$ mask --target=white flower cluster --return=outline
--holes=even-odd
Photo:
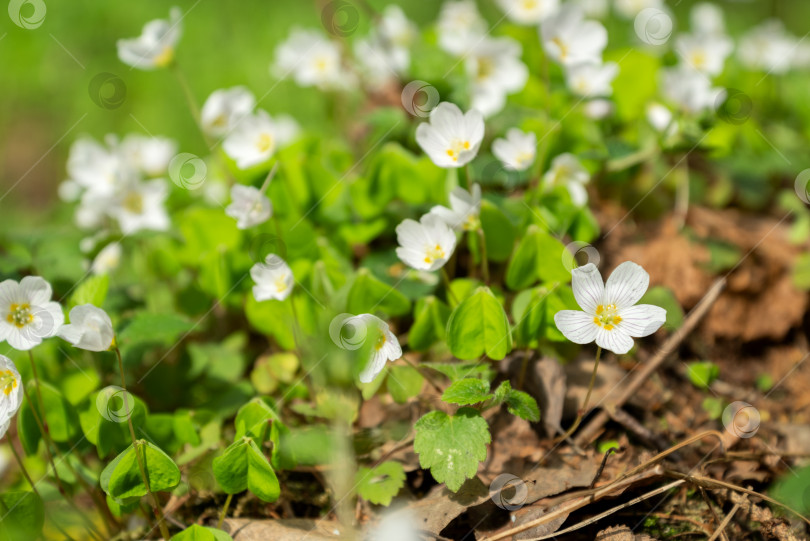
[[[750,69],[763,71],[770,74],[783,74],[793,69],[810,67],[810,43],[791,34],[786,30],[782,21],[777,19],[769,19],[747,32],[740,40],[738,48],[738,55],[741,62]]]

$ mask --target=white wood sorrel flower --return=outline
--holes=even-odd
[[[503,164],[505,169],[510,170],[522,171],[531,166],[535,159],[536,155],[537,143],[536,134],[533,132],[525,133],[516,128],[512,128],[507,131],[505,138],[499,138],[492,142],[492,152]]]
[[[254,95],[246,88],[242,86],[237,86],[232,88],[215,90],[206,100],[201,111],[201,124],[204,131],[212,136],[223,136],[229,133],[237,125],[239,121],[247,116],[253,111],[256,101]]]
[[[431,213],[422,216],[419,222],[411,219],[406,219],[397,226],[396,231],[399,246],[396,250],[397,256],[407,265],[417,270],[434,271],[444,266],[452,255],[456,244],[456,236],[450,226],[437,216]]]
[[[583,62],[593,62],[600,63],[602,53],[607,44],[608,37],[607,30],[600,22],[593,20],[585,20],[584,13],[579,6],[572,4],[565,4],[556,13],[543,20],[540,31],[543,48],[552,59],[563,65],[568,66]]]
[[[4,436],[8,429],[11,421],[21,406],[23,395],[22,388],[23,384],[20,375],[11,359],[0,354],[0,392],[0,425],[0,439]]]
[[[174,59],[175,47],[181,35],[182,29],[180,23],[183,14],[177,6],[170,9],[170,16],[169,20],[160,19],[151,21],[144,25],[141,35],[135,38],[118,40],[117,45],[119,59],[126,64],[136,68],[147,70],[165,67],[171,64]]]
[[[29,276],[22,279],[19,283],[11,279],[0,282],[0,341],[5,340],[15,349],[23,351],[29,350],[41,343],[43,339],[55,336],[64,322],[64,315],[58,302],[51,301],[52,291],[50,284],[40,277]]]
[[[394,361],[402,357],[402,350],[397,338],[391,331],[387,323],[374,315],[366,313],[345,318],[335,318],[330,325],[330,335],[335,343],[343,349],[356,350],[367,344],[371,346],[369,359],[360,374],[358,379],[363,383],[368,383],[374,380],[384,368],[387,361]]]
[[[60,337],[69,342],[75,347],[94,352],[108,351],[114,343],[114,332],[110,318],[105,311],[91,304],[76,306],[70,310],[69,317],[70,323],[61,327],[58,333]]]
[[[226,215],[236,219],[238,229],[244,230],[267,221],[272,216],[272,204],[268,197],[263,194],[262,191],[252,186],[247,186],[239,184],[234,184],[231,189],[231,194],[232,202],[225,210]]]
[[[596,341],[598,346],[618,354],[625,354],[633,347],[633,339],[650,335],[660,328],[666,320],[666,309],[652,305],[636,305],[649,286],[649,275],[641,266],[632,262],[624,262],[616,268],[604,285],[600,272],[592,262],[572,270],[572,284],[574,296],[582,311],[564,310],[557,312],[554,317],[557,328],[571,341],[578,344],[586,344]]]
[[[259,302],[272,299],[282,301],[288,297],[293,290],[294,282],[294,277],[291,269],[285,261],[277,255],[270,254],[266,257],[264,262],[256,263],[250,270],[250,274],[255,284],[252,290],[255,299]]]
[[[454,104],[447,102],[443,102],[431,111],[429,123],[423,123],[418,126],[416,133],[416,140],[420,146],[437,166],[447,168],[455,168],[464,166],[476,156],[484,135],[484,122],[482,114],[476,110],[470,110],[465,114]]]
[[[480,227],[480,223],[479,219],[481,207],[481,189],[478,183],[472,185],[472,193],[460,187],[456,187],[449,195],[450,204],[450,208],[438,205],[433,207],[430,211],[430,213],[437,216],[449,226],[455,230],[476,231]]]

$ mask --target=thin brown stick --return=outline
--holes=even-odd
[[[740,508],[741,506],[741,502],[737,502],[732,509],[726,516],[720,524],[717,529],[707,541],[714,541],[721,536],[726,537],[724,533],[725,528],[727,527],[733,517]]]
[[[595,416],[580,432],[574,440],[580,446],[586,445],[595,438],[602,427],[610,418],[605,409],[611,409],[623,406],[631,397],[635,396],[646,381],[676,349],[688,334],[692,332],[701,318],[705,315],[717,299],[726,286],[726,277],[717,279],[701,300],[690,312],[680,329],[670,336],[651,360],[645,363],[642,367],[633,377],[630,382],[619,394],[618,398],[611,403],[604,406],[603,411],[598,412]]]

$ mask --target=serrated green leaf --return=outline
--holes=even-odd
[[[494,396],[489,392],[490,387],[487,381],[476,378],[465,378],[452,383],[444,392],[441,399],[446,402],[461,405],[470,405],[486,401]]]
[[[540,418],[540,413],[539,408],[535,399],[525,392],[512,389],[511,385],[509,381],[503,381],[496,390],[494,394],[495,401],[499,403],[505,403],[508,411],[512,414],[532,422],[537,422]]]
[[[489,364],[464,362],[458,363],[440,363],[428,362],[421,364],[434,370],[446,376],[451,382],[470,377],[478,377],[490,381],[493,379],[495,372]]]
[[[501,304],[488,287],[479,287],[473,295],[466,299],[453,311],[448,322],[447,339],[451,352],[457,357],[464,360],[476,359],[485,354],[493,360],[502,360],[512,348],[511,332],[506,314]]]
[[[372,469],[364,467],[359,468],[356,475],[356,481],[357,491],[360,496],[371,503],[378,505],[388,506],[404,484],[406,476],[402,464],[394,461],[387,461]]]
[[[270,464],[254,441],[247,436],[235,442],[225,450],[223,454],[215,458],[212,465],[215,478],[222,488],[228,494],[236,494],[247,489],[263,501],[270,502],[277,500],[280,494],[280,487],[276,476]]]
[[[487,447],[491,440],[488,425],[477,410],[467,407],[462,407],[452,416],[440,411],[431,412],[419,419],[415,425],[414,449],[419,455],[420,465],[424,468],[429,468],[433,477],[440,482],[444,482],[451,491],[456,492],[468,478],[475,476],[480,462],[486,459]]]

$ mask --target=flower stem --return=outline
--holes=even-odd
[[[121,386],[124,392],[123,394],[124,408],[126,415],[133,446],[141,475],[149,497],[152,503],[152,509],[163,539],[167,540],[170,538],[168,529],[165,523],[159,501],[156,496],[151,490],[143,461],[140,452],[140,447],[144,442],[138,440],[136,436],[131,418],[131,412],[128,405],[127,393],[123,363],[120,350],[116,345],[115,350],[118,359],[119,369],[121,377]],[[132,406],[134,411],[135,404]]]
[[[577,417],[572,425],[565,434],[555,440],[557,442],[565,440],[569,438],[579,426],[584,416],[587,412],[587,408],[589,404],[593,388],[595,384],[597,372],[601,356],[602,348],[598,346],[593,369],[589,385],[583,405],[579,411]]]
[[[477,231],[478,236],[480,241],[480,249],[481,261],[482,273],[485,284],[489,286],[490,280],[487,253],[486,238],[482,227],[479,227]]]
[[[442,278],[445,284],[447,295],[454,305],[458,306],[460,304],[458,300],[452,290],[449,277],[445,269],[442,267],[440,271]]]
[[[29,349],[29,359],[32,370],[39,405],[42,410],[41,418],[29,394],[25,385],[22,385],[24,395],[30,407],[38,427],[42,434],[45,445],[46,457],[51,466],[56,483],[60,493],[63,497],[68,498],[57,471],[51,451],[51,446],[55,447],[49,433],[45,412],[45,407],[40,388],[40,382],[38,376],[38,372],[33,358],[33,354]]]
[[[221,511],[218,522],[217,529],[221,529],[225,518],[233,497],[233,494],[228,494],[227,498]]]

